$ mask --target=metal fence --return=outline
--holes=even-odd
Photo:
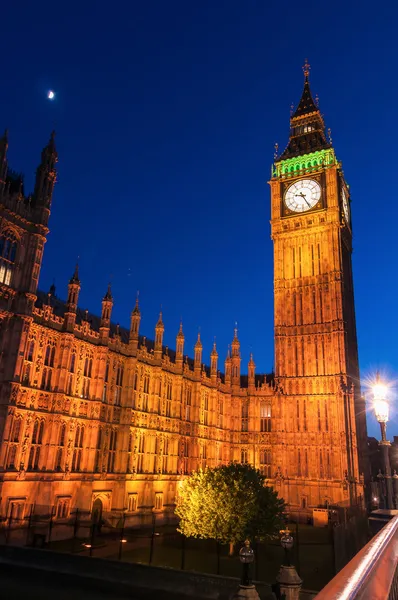
[[[177,531],[177,521],[173,513],[156,513],[149,511],[143,514],[103,513],[100,519],[86,511],[76,509],[64,518],[48,506],[37,505],[29,507],[24,516],[0,518],[0,543],[11,545],[45,547],[58,552],[73,553],[135,563],[140,563],[228,576],[239,576],[241,568],[237,556],[229,557],[228,546],[209,540],[186,538]],[[308,523],[308,512],[290,512],[289,524],[295,543],[291,558],[306,588],[320,590],[335,574],[367,541],[367,527],[360,514],[349,516],[339,524],[330,522],[328,527],[318,529]],[[256,580],[273,582],[285,557],[279,541],[275,540],[254,543],[256,560],[253,566],[253,576]]]

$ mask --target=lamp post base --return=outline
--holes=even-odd
[[[260,600],[260,598],[256,589],[254,585],[245,586],[240,584],[239,588],[235,594],[233,595],[232,600]]]
[[[282,565],[276,578],[276,580],[280,586],[280,590],[281,594],[285,594],[286,600],[299,600],[302,581],[299,576],[294,566],[286,566]]]

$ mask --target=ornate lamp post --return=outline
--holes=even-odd
[[[250,565],[254,560],[254,552],[250,545],[250,541],[246,540],[243,547],[239,550],[239,559],[242,564],[242,574],[239,589],[233,597],[234,600],[259,600],[259,596],[255,587],[252,583],[250,575]]]
[[[377,373],[375,385],[372,388],[374,400],[374,409],[376,418],[380,425],[381,433],[381,439],[379,443],[383,459],[383,463],[385,474],[385,478],[387,498],[386,503],[388,509],[394,509],[392,490],[391,470],[389,454],[389,449],[390,443],[386,437],[386,425],[389,419],[389,406],[386,399],[387,393],[387,388],[380,380],[379,374]]]
[[[290,552],[294,544],[294,540],[288,527],[280,531],[281,537],[280,541],[285,553],[285,559],[284,563],[280,568],[279,572],[276,578],[277,584],[279,584],[279,592],[288,600],[299,600],[302,582],[294,566],[291,565],[290,558]]]
[[[282,548],[284,549],[285,553],[285,566],[291,566],[290,559],[290,551],[293,547],[294,543],[294,540],[291,534],[290,535],[290,531],[287,526],[286,529],[280,531],[280,534],[282,534],[281,540],[280,540]]]

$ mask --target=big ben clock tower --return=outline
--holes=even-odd
[[[281,494],[290,505],[308,508],[328,504],[352,505],[363,500],[363,473],[367,473],[366,464],[367,435],[364,403],[360,394],[360,388],[351,256],[352,250],[352,237],[349,188],[345,181],[340,162],[336,158],[331,139],[326,137],[323,118],[312,96],[309,83],[309,66],[306,62],[304,69],[305,81],[301,99],[291,118],[290,138],[286,149],[274,161],[271,182],[271,223],[274,246],[274,283],[275,371],[278,392],[273,420],[275,436],[275,465],[283,480]]]

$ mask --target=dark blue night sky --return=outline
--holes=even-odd
[[[374,2],[283,3],[249,0],[154,0],[122,2],[34,2],[14,0],[3,7],[1,45],[2,69],[0,126],[9,128],[9,166],[25,173],[26,189],[30,191],[41,150],[54,126],[57,132],[59,171],[40,285],[47,290],[55,277],[57,295],[65,297],[67,283],[79,254],[82,285],[80,305],[97,313],[110,278],[115,300],[113,320],[127,326],[138,288],[143,318],[141,332],[150,338],[162,304],[166,344],[173,346],[181,316],[190,355],[200,326],[206,362],[215,336],[222,363],[237,320],[244,370],[251,350],[259,372],[270,372],[273,366],[273,269],[268,182],[275,141],[283,148],[288,141],[290,104],[300,99],[303,81],[301,66],[307,56],[311,64],[311,88],[320,98],[320,105],[351,189],[354,236],[354,273],[361,371],[364,381],[379,368],[392,380],[398,376],[396,341],[398,337],[396,265],[398,241],[396,230],[398,211],[396,184],[397,137],[396,124],[398,52],[396,41],[397,5],[391,2],[374,7]],[[56,90],[55,102],[46,99],[48,89]],[[377,432],[372,416],[369,422],[371,434]],[[398,433],[393,422],[388,433]]]

